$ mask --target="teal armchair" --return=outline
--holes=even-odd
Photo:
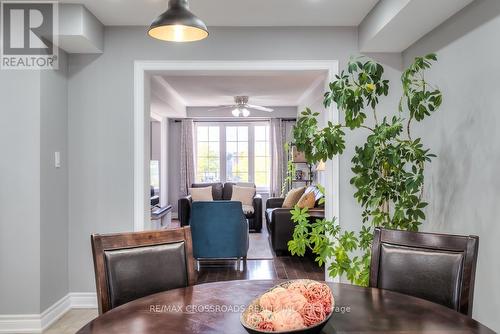
[[[241,202],[233,201],[195,201],[192,204],[190,222],[193,246],[193,255],[195,259],[223,259],[230,258],[237,259],[239,264],[239,259],[246,258],[249,245],[249,230],[248,223],[243,213]]]

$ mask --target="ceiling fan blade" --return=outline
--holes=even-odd
[[[208,110],[208,112],[221,110],[234,108],[238,107],[235,105],[223,105],[216,107]]]
[[[275,110],[273,109],[261,106],[253,105],[249,104],[245,105],[249,108],[257,110],[269,112],[273,112]]]

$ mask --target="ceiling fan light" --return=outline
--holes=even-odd
[[[248,117],[250,115],[250,111],[248,109],[244,108],[243,107],[242,112],[243,117]]]
[[[235,117],[239,117],[240,113],[240,110],[237,108],[236,108],[232,110],[232,115]]]
[[[185,42],[189,42],[201,40],[205,38],[209,35],[208,30],[204,22],[193,14],[189,9],[189,6],[187,0],[169,0],[169,8],[156,19],[152,23],[148,31],[149,36],[164,41]]]

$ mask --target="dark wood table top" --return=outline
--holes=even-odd
[[[247,304],[271,287],[284,280],[255,281],[248,280],[246,281],[232,281],[202,284],[152,295],[123,305],[100,316],[81,329],[77,334],[147,334],[170,333],[247,333],[240,323],[240,313]],[[321,333],[406,333],[495,333],[471,318],[440,305],[417,298],[385,290],[342,284],[329,283],[334,292],[336,311]]]

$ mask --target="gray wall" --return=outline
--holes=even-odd
[[[150,134],[151,142],[151,160],[156,160],[160,161],[161,159],[161,122],[153,120],[151,120],[151,130]]]
[[[500,30],[500,0],[477,0],[404,52],[404,62],[409,63],[414,56],[436,51],[440,60],[426,77],[438,85],[444,96],[443,106],[439,112],[419,127],[414,136],[422,136],[424,141],[438,156],[428,168],[426,175],[426,198],[430,204],[427,210],[427,222],[424,226],[425,230],[462,234],[474,234],[480,237],[478,263],[475,290],[474,317],[496,331],[500,331],[500,290],[498,286],[500,271],[498,246],[500,237],[500,226],[498,222],[500,215],[500,181],[498,174],[500,163],[500,122],[499,105],[500,87],[498,83],[500,48],[497,37]]]
[[[41,71],[40,95],[40,214],[40,310],[44,310],[66,295],[69,290],[68,265],[68,154],[67,147],[68,143],[67,120],[67,81],[66,77],[67,71],[66,54],[61,50],[59,60],[59,71]],[[54,168],[54,154],[57,150],[61,155],[61,168]]]
[[[358,53],[356,28],[212,28],[209,40],[191,44],[170,44],[147,38],[145,27],[106,27],[105,32],[105,53],[99,56],[71,55],[69,61],[69,133],[70,165],[69,179],[70,185],[70,290],[80,292],[95,291],[89,239],[89,234],[98,232],[127,231],[133,230],[133,60],[278,60],[324,59],[340,60],[340,65],[343,69],[350,55]],[[346,225],[359,225],[359,209],[352,197],[353,191],[348,182],[350,171],[350,156],[341,159],[341,183],[346,191],[341,193],[341,216]],[[395,78],[400,75],[396,66],[390,75]],[[384,56],[378,59],[383,62],[393,60]],[[390,98],[396,106],[397,97]]]
[[[0,163],[0,300],[0,314],[40,313],[40,144],[40,71],[0,70],[0,150],[1,154]]]
[[[59,57],[60,71],[34,71],[30,70],[10,71],[0,70],[0,100],[2,104],[0,111],[0,150],[2,157],[0,161],[0,266],[0,314],[38,314],[67,294],[69,290],[68,267],[68,224],[67,105],[66,54],[60,50]],[[54,151],[61,152],[62,166],[59,170],[54,168]]]

